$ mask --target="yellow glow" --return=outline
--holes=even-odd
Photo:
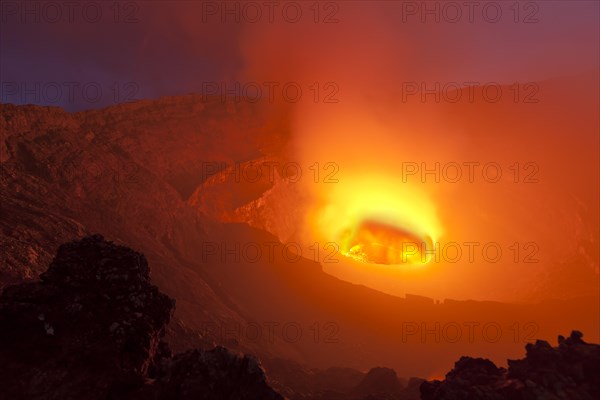
[[[438,239],[442,231],[434,206],[426,194],[410,184],[399,182],[395,179],[382,176],[357,176],[352,178],[345,178],[337,184],[326,185],[325,197],[322,203],[316,207],[312,215],[313,229],[321,239],[338,244],[341,255],[363,262],[379,264],[425,264],[433,257],[432,244]]]

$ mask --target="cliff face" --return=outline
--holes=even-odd
[[[524,359],[508,361],[508,369],[498,368],[491,361],[479,358],[461,357],[443,381],[424,382],[421,386],[422,400],[487,399],[501,400],[518,399],[546,399],[559,400],[576,399],[587,400],[597,399],[600,395],[600,345],[587,343],[582,340],[582,334],[574,330],[567,339],[559,335],[559,345],[553,348],[547,341],[539,340],[526,346],[526,355]]]
[[[208,351],[196,350],[172,357],[168,346],[162,339],[174,307],[175,302],[150,283],[148,263],[142,254],[106,241],[100,236],[91,236],[79,241],[62,245],[47,271],[41,275],[41,281],[8,287],[0,298],[0,342],[0,384],[3,394],[9,398],[46,399],[96,399],[117,398],[192,399],[282,399],[266,385],[264,373],[254,358],[237,356],[222,347]]]
[[[71,114],[57,108],[0,104],[1,158],[0,197],[3,214],[0,233],[3,260],[0,264],[0,290],[7,285],[35,279],[45,270],[59,244],[99,231],[113,240],[140,248],[152,262],[154,279],[161,289],[172,296],[188,297],[189,301],[181,301],[175,316],[176,323],[170,332],[183,332],[189,325],[197,329],[190,315],[206,324],[241,323],[244,319],[223,294],[215,293],[200,272],[189,269],[196,261],[185,251],[208,239],[211,222],[185,203],[186,198],[208,175],[207,165],[243,161],[260,155],[258,139],[270,134],[277,144],[277,134],[247,103],[227,104],[217,99],[202,99],[198,96],[183,96],[116,106],[108,109]],[[203,341],[208,344],[218,342],[218,338],[204,337]]]
[[[81,234],[83,230],[104,231],[122,239],[132,239],[133,231],[137,230],[138,241],[156,240],[159,246],[182,247],[198,240],[197,225],[204,221],[184,201],[221,166],[255,159],[263,155],[265,144],[277,148],[277,143],[284,142],[285,132],[277,123],[266,121],[264,115],[249,103],[226,103],[218,99],[206,99],[191,95],[119,105],[103,110],[96,110],[72,114],[54,107],[0,105],[1,156],[3,209],[11,211],[4,225],[3,239],[10,248],[23,251],[10,251],[8,261],[2,265],[0,284],[35,277],[50,260],[53,251],[47,252],[45,241],[52,240],[55,248],[61,239]],[[26,222],[38,216],[41,220],[38,226],[26,226]],[[24,261],[29,261],[32,271],[23,271]],[[272,118],[279,123],[286,118]]]
[[[194,209],[218,221],[226,223],[244,223],[250,226],[273,234],[283,243],[299,239],[299,232],[304,223],[304,208],[306,194],[302,191],[300,185],[285,179],[285,172],[282,168],[283,163],[274,159],[262,158],[243,163],[219,171],[198,186],[187,202]]]

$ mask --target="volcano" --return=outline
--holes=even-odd
[[[600,2],[282,1],[131,1],[1,1],[0,15],[0,398],[32,400],[96,399],[203,400],[563,400],[600,398],[600,187],[600,26]]]
[[[402,379],[417,376],[426,378],[449,368],[465,351],[481,354],[500,364],[521,354],[524,341],[550,338],[575,326],[593,336],[597,329],[598,302],[595,296],[566,297],[523,304],[504,302],[444,299],[440,301],[416,295],[396,296],[336,278],[326,271],[344,264],[329,264],[307,253],[290,255],[284,246],[301,232],[301,189],[275,169],[275,175],[249,186],[223,168],[207,172],[206,165],[286,163],[286,113],[264,114],[258,104],[228,103],[192,95],[119,105],[100,110],[68,113],[58,108],[2,104],[0,123],[6,139],[2,142],[2,244],[4,259],[0,276],[3,289],[8,290],[10,285],[39,280],[60,245],[100,231],[106,238],[144,253],[150,267],[150,279],[178,305],[164,336],[174,353],[223,346],[233,351],[257,355],[273,388],[289,397],[332,390],[353,396],[366,371],[382,364],[394,369]],[[369,261],[392,265],[398,260],[397,243],[421,244],[430,239],[379,220],[364,220],[348,238],[349,250],[366,255]],[[418,385],[400,384],[412,396],[419,396]],[[263,257],[234,250],[263,248]],[[240,145],[239,136],[255,138],[252,145]],[[544,284],[562,279],[559,268]],[[579,261],[572,260],[580,271],[587,253],[583,252]],[[206,255],[208,246],[219,251]]]

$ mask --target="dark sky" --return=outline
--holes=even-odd
[[[266,79],[273,68],[262,68],[259,49],[266,48],[272,53],[264,59],[272,65],[296,55],[303,60],[322,57],[322,52],[311,53],[310,48],[326,43],[334,53],[338,46],[345,49],[336,67],[340,71],[356,62],[398,64],[398,69],[410,80],[482,81],[509,82],[517,80],[536,80],[588,71],[599,66],[599,1],[473,2],[467,7],[465,2],[373,2],[359,1],[315,3],[307,1],[280,3],[270,8],[263,2],[204,2],[182,1],[82,2],[73,7],[69,1],[1,1],[0,58],[1,102],[55,105],[74,110],[103,107],[117,102],[202,91],[205,82]],[[352,36],[364,35],[368,47],[373,30],[373,45],[381,54],[354,52]],[[268,42],[282,36],[296,38],[290,42]],[[304,38],[309,42],[296,50],[297,40]],[[298,9],[303,14],[294,21]],[[278,72],[272,79],[279,79]]]

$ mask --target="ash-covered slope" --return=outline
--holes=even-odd
[[[4,398],[51,399],[183,399],[230,400],[283,399],[267,385],[263,371],[253,357],[236,355],[221,347],[209,351],[195,350],[172,357],[168,346],[162,339],[175,302],[150,283],[148,263],[142,254],[106,241],[99,235],[62,245],[47,271],[41,275],[41,281],[7,287],[0,299],[0,384]]]
[[[592,400],[600,397],[600,345],[587,343],[582,340],[582,334],[574,330],[568,338],[559,335],[558,347],[552,347],[547,341],[539,340],[526,346],[526,358],[517,360],[508,360],[509,369],[499,368],[492,362],[481,358],[461,357],[443,381],[424,382],[421,386],[422,400],[539,400],[543,399],[552,400]]]

